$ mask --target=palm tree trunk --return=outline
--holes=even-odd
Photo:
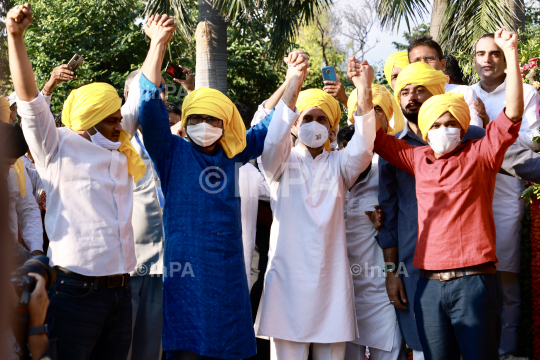
[[[519,30],[523,32],[525,28],[525,21],[524,4],[524,0],[506,0],[510,10],[515,17],[511,20],[510,24],[513,30]]]
[[[446,7],[447,0],[433,0],[433,4],[431,17],[430,30],[430,34],[436,42],[438,40],[440,31],[444,17],[444,14]]]
[[[205,21],[198,23],[195,35],[196,41],[196,78],[195,88],[207,87],[217,89],[218,85],[216,74],[213,41],[211,28],[209,23]]]
[[[206,37],[207,44],[206,50],[212,49],[213,56],[201,57],[201,63],[199,63],[199,44],[197,41],[196,88],[206,86],[219,90],[227,95],[227,23],[217,8],[214,8],[214,0],[199,0],[199,22],[206,22],[206,30],[205,34],[211,34],[212,38],[211,44]],[[204,80],[207,85],[201,85]],[[207,80],[200,79],[201,75]],[[208,63],[213,59],[213,64]],[[211,78],[215,78],[215,83]]]

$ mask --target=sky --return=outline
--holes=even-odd
[[[368,52],[365,56],[366,60],[371,63],[374,63],[380,60],[385,60],[390,55],[396,51],[396,49],[392,44],[394,41],[405,44],[407,43],[406,39],[403,36],[403,32],[407,30],[406,26],[403,22],[400,28],[393,32],[383,29],[379,26],[375,27],[370,34],[370,38],[380,40],[373,49]],[[360,4],[364,1],[375,1],[373,0],[334,0],[334,13],[338,16],[343,6]],[[418,24],[429,22],[431,15],[430,13],[426,17],[425,15],[423,23],[418,16]],[[371,45],[374,41],[370,43],[368,41],[368,45]],[[342,43],[347,43],[344,39]],[[433,0],[429,0],[430,4]],[[427,9],[431,9],[430,5]]]

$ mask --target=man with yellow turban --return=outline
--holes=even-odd
[[[438,94],[426,99],[420,109],[417,127],[421,136],[430,146],[415,146],[398,137],[389,136],[379,129],[375,140],[375,151],[388,162],[415,177],[417,201],[418,233],[413,266],[420,270],[414,302],[414,313],[419,338],[425,359],[458,358],[461,350],[462,358],[489,359],[497,357],[501,331],[501,318],[502,300],[496,275],[495,226],[492,207],[495,179],[508,149],[517,139],[523,113],[523,89],[519,69],[516,34],[501,29],[495,35],[495,40],[508,61],[506,107],[486,129],[487,135],[479,140],[464,140],[464,135],[470,127],[470,113],[462,95],[452,94]],[[408,306],[407,298],[401,289],[393,293],[396,282],[388,284],[389,297],[397,308]],[[396,85],[415,84],[415,79],[401,78],[407,68],[399,74]],[[402,101],[415,90],[402,86],[399,94]],[[397,259],[391,259],[382,238],[386,261],[394,263]],[[424,79],[424,84],[430,84],[430,79]],[[395,214],[389,216],[395,221]]]
[[[328,152],[325,147],[330,130],[338,125],[341,111],[338,103],[332,96],[321,90],[312,89],[299,92],[308,71],[307,57],[301,52],[290,53],[286,60],[288,67],[286,83],[287,87],[275,110],[268,131],[261,160],[265,176],[271,191],[271,202],[274,220],[271,227],[269,257],[261,300],[255,324],[256,336],[271,339],[271,358],[279,360],[300,360],[306,358],[313,343],[313,358],[317,360],[344,359],[346,341],[353,341],[357,336],[352,280],[347,256],[343,210],[347,191],[371,162],[375,127],[374,120],[370,123],[355,123],[356,131],[345,150]],[[293,148],[288,137],[293,124],[297,128],[299,143]],[[293,65],[298,58],[306,59],[299,65]],[[369,86],[373,79],[372,71]]]
[[[72,91],[65,102],[62,115],[63,128],[56,128],[53,116],[32,75],[33,71],[25,49],[24,32],[32,21],[31,5],[25,4],[11,9],[6,17],[11,74],[18,99],[17,104],[24,134],[47,194],[47,211],[45,217],[45,227],[50,241],[48,256],[57,273],[47,317],[49,338],[58,338],[58,359],[103,359],[126,358],[131,341],[132,304],[128,287],[129,273],[134,270],[137,262],[134,249],[133,230],[131,221],[133,204],[133,184],[146,170],[139,156],[129,141],[130,135],[122,129],[121,101],[115,89],[110,85],[102,83],[89,84]]]
[[[384,65],[384,71],[385,77],[389,85],[394,89],[395,83],[398,75],[409,63],[408,55],[407,51],[403,51],[394,53],[387,58]]]
[[[150,49],[139,82],[141,94],[139,116],[145,146],[154,164],[161,181],[165,201],[163,217],[165,229],[163,303],[163,348],[171,359],[194,359],[207,358],[244,359],[256,354],[256,345],[243,252],[240,196],[238,190],[239,168],[262,153],[271,116],[267,117],[247,131],[237,108],[227,96],[215,89],[199,88],[191,92],[184,100],[182,110],[182,121],[187,133],[187,140],[171,134],[167,109],[158,96],[163,90],[161,83],[161,67],[168,38],[175,25],[165,25],[173,18],[163,15],[151,18],[145,29],[151,40]]]

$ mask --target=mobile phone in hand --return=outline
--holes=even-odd
[[[321,70],[322,72],[323,81],[337,81],[336,73],[334,68],[333,66],[329,66],[327,67],[326,67]]]
[[[167,64],[165,72],[170,76],[175,79],[180,80],[186,80],[187,76],[186,75],[179,66],[170,61]]]
[[[76,53],[68,63],[67,65],[68,69],[74,72],[81,66],[84,61],[84,58],[81,56],[77,54]]]

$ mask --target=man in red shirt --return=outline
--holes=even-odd
[[[495,36],[495,41],[504,52],[507,62],[507,85],[512,89],[506,92],[507,106],[487,128],[485,137],[480,140],[461,142],[470,122],[469,108],[461,96],[450,94],[433,96],[421,106],[418,123],[423,137],[431,146],[416,147],[386,134],[378,128],[374,150],[387,161],[415,176],[418,202],[418,239],[413,266],[422,269],[415,297],[415,315],[420,338],[426,359],[459,359],[461,353],[464,359],[497,359],[500,338],[501,292],[495,274],[495,228],[492,205],[495,177],[502,164],[506,149],[517,139],[523,110],[523,89],[519,69],[516,34],[500,29]],[[359,97],[358,115],[370,116],[372,101],[366,97]]]

